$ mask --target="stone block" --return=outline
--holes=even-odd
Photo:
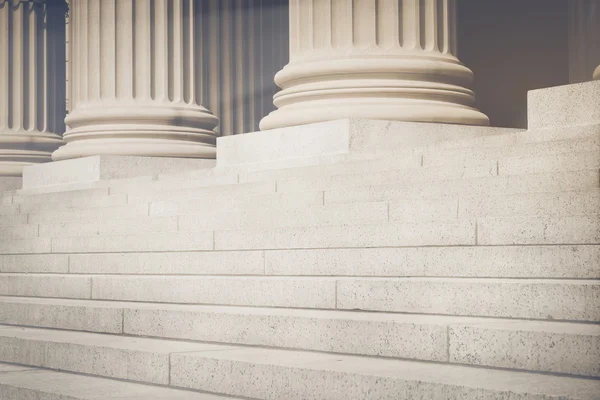
[[[600,80],[528,91],[528,126],[529,130],[553,128],[564,128],[579,125],[600,125]]]
[[[462,221],[433,223],[429,222],[414,223],[321,227],[284,228],[268,230],[215,231],[215,249],[220,250],[281,249],[314,248],[355,247],[380,247],[446,245],[475,245],[475,222],[467,220]]]
[[[38,213],[31,213],[28,217],[28,222],[32,224],[54,223],[60,221],[102,220],[109,219],[121,219],[134,218],[140,216],[148,216],[149,208],[148,204],[131,204],[105,208],[76,209],[57,211],[49,211]]]
[[[131,400],[149,399],[158,400],[223,400],[229,398],[226,397],[156,386],[103,378],[39,369],[26,370],[0,374],[0,397],[4,400],[104,400],[108,399]]]
[[[236,174],[230,175],[218,175],[186,180],[160,180],[132,185],[111,186],[111,194],[123,194],[123,193],[140,195],[147,194],[188,189],[194,189],[211,188],[217,186],[237,184],[239,179]]]
[[[326,204],[334,204],[352,202],[384,201],[393,199],[397,199],[450,196],[454,194],[496,196],[517,193],[561,191],[595,189],[599,188],[600,176],[599,169],[591,170],[506,176],[486,177],[431,183],[419,183],[412,185],[394,183],[382,185],[370,185],[350,187],[326,188],[324,194]]]
[[[25,225],[15,225],[4,227],[0,231],[0,240],[16,240],[21,239],[36,238],[38,235],[38,225]]]
[[[47,238],[30,238],[28,239],[6,239],[0,240],[0,254],[21,254],[44,253],[51,253],[51,239]]]
[[[21,193],[13,198],[13,202],[17,204],[28,203],[45,203],[72,202],[81,199],[91,199],[96,197],[109,195],[109,188],[92,188],[89,189],[61,191],[52,193],[47,193],[33,194]]]
[[[12,191],[13,190],[20,189],[22,185],[22,178],[20,177],[13,177],[3,176],[1,177],[0,178],[0,194],[4,192]]]
[[[213,250],[213,232],[187,232],[185,233],[152,233],[132,235],[115,235],[83,236],[52,238],[52,252],[57,253],[129,252],[160,251],[178,251]]]
[[[441,169],[437,167],[431,168],[418,168],[402,170],[393,170],[377,172],[365,172],[353,174],[328,175],[304,178],[294,178],[278,180],[277,185],[277,191],[320,190],[331,189],[343,187],[365,186],[393,184],[398,185],[414,185],[420,183],[426,183],[433,185],[442,182],[457,180],[462,178],[491,177],[497,175],[497,161],[485,160],[469,169],[463,165]]]
[[[243,210],[205,210],[199,214],[179,216],[179,227],[180,231],[197,230],[222,230],[245,229],[270,229],[283,227],[321,226],[387,223],[388,219],[388,204],[383,202],[375,203],[359,203],[330,206],[313,206],[269,207],[253,208],[249,207]]]
[[[4,230],[5,229],[9,229],[9,226],[22,224],[26,224],[28,220],[28,216],[25,214],[10,214],[8,215],[0,215],[0,226],[2,226]]]
[[[541,217],[484,218],[477,221],[477,243],[482,245],[533,244],[600,244],[600,216],[592,216],[576,215],[574,216]]]
[[[335,308],[335,289],[336,285],[334,279],[314,278],[276,278],[254,277],[212,277],[190,276],[186,277],[168,276],[123,277],[117,276],[94,276],[93,281],[93,299],[178,303],[211,304],[254,306],[290,307],[313,308]]]
[[[402,222],[413,221],[432,221],[436,220],[443,221],[448,221],[457,218],[459,202],[459,196],[447,196],[439,198],[419,198],[398,200],[389,202],[389,217],[390,221]],[[339,206],[341,205],[334,205],[331,207]]]
[[[46,186],[95,182],[104,180],[128,178],[146,175],[156,175],[161,173],[214,167],[214,161],[199,159],[158,157],[145,157],[103,155],[80,158],[30,166],[23,168],[23,188],[27,189]]]
[[[350,120],[337,120],[327,122],[284,128],[227,137],[221,137],[217,139],[217,166],[222,167],[244,164],[248,164],[294,160],[336,155],[348,153],[350,146]]]
[[[581,278],[596,279],[600,278],[600,246],[592,245],[576,245],[572,246],[490,246],[371,248],[339,249],[277,250],[265,251],[265,275],[377,276],[406,277],[415,276],[450,277],[493,277],[516,278]]]
[[[200,341],[324,351],[331,352],[409,358],[436,361],[447,361],[447,324],[453,319],[444,317],[397,315],[370,313],[351,313],[335,311],[276,309],[200,306],[159,306],[153,307],[131,307],[125,310],[124,323],[124,333],[139,336],[147,336]],[[460,319],[453,321],[459,323]]]
[[[512,399],[571,398],[591,400],[595,398],[600,389],[600,383],[595,380],[475,368],[463,366],[329,354],[253,348],[201,353],[173,354],[171,361],[171,384],[175,386],[268,400],[295,400],[318,399],[324,400],[405,399]],[[545,396],[540,395],[541,387]]]
[[[600,319],[600,308],[597,300],[600,296],[600,283],[596,280],[549,280],[445,278],[400,278],[360,279],[339,279],[337,287],[337,308],[351,310],[357,309],[379,311],[496,317],[582,321],[596,321]]]
[[[22,255],[0,255],[0,272],[40,273],[65,273],[69,271],[69,256],[61,254],[47,254],[31,255],[26,254]]]
[[[227,347],[196,343],[125,337],[121,336],[27,328],[8,328],[0,330],[0,360],[86,374],[166,385],[169,384],[169,357],[171,353],[190,351],[205,351],[227,349]]]
[[[525,193],[509,195],[485,196],[460,196],[458,216],[462,218],[491,217],[510,217],[519,215],[524,216],[544,215],[552,216],[587,215],[591,216],[600,214],[600,189],[590,189],[583,191],[549,192]]]
[[[562,171],[574,171],[600,168],[600,151],[592,151],[588,151],[575,153],[548,155],[548,154],[536,157],[513,157],[499,160],[498,169],[499,175],[512,175]]]
[[[90,298],[91,290],[91,278],[83,276],[28,274],[0,274],[0,295],[42,297],[82,298]]]
[[[160,252],[134,253],[74,254],[70,255],[70,272],[86,274],[156,274],[175,275],[179,274],[186,275],[262,275],[264,271],[264,256],[262,251],[231,251],[227,252],[209,251],[201,252]]]
[[[525,321],[507,321],[473,326],[457,325],[449,327],[450,362],[503,368],[518,369],[598,377],[600,372],[600,327],[592,324],[573,324]]]
[[[55,299],[0,297],[0,324],[5,324],[69,330],[86,331],[108,333],[122,333],[123,309],[111,303],[104,303],[100,305],[95,302],[91,302]]]

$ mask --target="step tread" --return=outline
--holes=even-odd
[[[586,379],[554,376],[432,363],[283,350],[247,348],[228,351],[219,351],[202,354],[177,354],[172,357],[171,379],[173,385],[217,390],[230,394],[244,394],[257,397],[269,393],[269,399],[285,398],[290,400],[313,398],[315,390],[320,390],[323,395],[322,399],[409,398],[432,398],[433,393],[444,393],[440,398],[483,398],[482,392],[491,392],[499,396],[490,398],[514,398],[508,394],[526,395],[545,394],[553,397],[584,399],[597,399],[600,392],[600,381]],[[212,375],[225,374],[227,370],[231,373],[217,380],[205,379]]]
[[[0,304],[22,304],[73,307],[160,311],[175,312],[259,316],[276,316],[306,319],[348,320],[374,322],[395,322],[413,324],[422,324],[450,326],[455,325],[469,325],[491,329],[518,331],[547,332],[580,335],[600,336],[600,324],[586,324],[570,322],[540,321],[516,319],[491,318],[418,314],[405,314],[380,312],[376,313],[364,311],[290,309],[282,308],[230,306],[173,304],[134,302],[73,299],[45,298],[0,296]]]
[[[216,400],[233,399],[234,397],[221,396],[203,393],[197,393],[184,390],[123,381],[58,371],[0,363],[0,397],[4,400],[21,400],[25,399],[48,400],[140,400]]]

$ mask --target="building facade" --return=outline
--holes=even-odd
[[[600,58],[600,6],[596,0],[511,2],[380,0],[335,1],[329,0],[229,0],[115,1],[81,0],[70,1],[67,24],[60,2],[2,0],[0,5],[1,55],[0,69],[4,96],[0,103],[1,175],[17,176],[26,164],[101,154],[214,158],[216,137],[350,117],[392,120],[488,125],[525,127],[525,98],[527,90],[576,82],[598,77]],[[509,23],[516,33],[505,31]],[[517,8],[525,17],[515,17]]]

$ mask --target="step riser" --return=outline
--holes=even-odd
[[[600,356],[600,327],[590,334],[550,332],[526,330],[530,324],[521,322],[489,323],[485,320],[472,321],[476,325],[461,325],[461,320],[443,322],[444,318],[419,322],[420,318],[413,318],[406,321],[384,321],[352,319],[352,314],[346,319],[321,317],[256,314],[181,311],[128,307],[124,308],[77,306],[3,302],[0,311],[0,323],[5,324],[117,334],[122,333],[137,336],[288,348],[365,355],[382,356],[538,371],[543,371],[590,376],[600,376],[600,370],[597,361]],[[519,325],[520,329],[510,329],[503,327],[510,324]],[[583,325],[590,332],[595,328]]]
[[[3,273],[0,277],[0,294],[39,297],[58,297],[105,300],[249,306],[379,311],[434,314],[582,321],[600,321],[600,310],[594,306],[600,294],[600,281],[524,280],[500,280],[403,278],[377,279],[287,278],[172,276],[89,276],[10,275]]]

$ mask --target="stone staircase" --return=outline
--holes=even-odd
[[[424,135],[409,139],[417,144],[357,151],[316,164],[289,167],[289,163],[223,165],[186,172],[26,189],[3,193],[0,214],[0,398],[9,400],[190,399],[242,398],[267,400],[348,399],[600,399],[600,125],[561,126],[525,131],[464,127],[469,135]],[[432,130],[459,130],[463,128],[434,125]]]

